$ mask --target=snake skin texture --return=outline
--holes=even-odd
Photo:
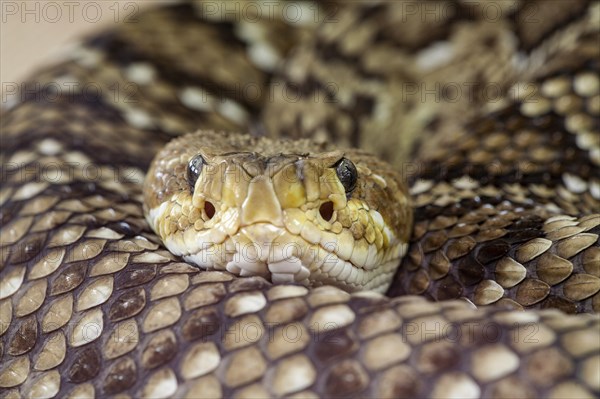
[[[68,59],[39,71],[26,83],[17,99],[3,105],[1,126],[0,247],[0,398],[149,397],[282,397],[591,398],[600,396],[600,317],[594,313],[600,311],[600,78],[600,7],[596,1],[505,3],[294,3],[315,18],[293,23],[282,17],[282,3],[271,13],[255,13],[260,8],[246,7],[244,16],[186,3],[149,10],[132,23],[93,36],[74,49]],[[415,218],[411,243],[386,296],[367,291],[350,294],[329,285],[312,289],[294,285],[274,285],[260,277],[236,277],[226,272],[200,271],[167,251],[143,218],[142,181],[152,158],[169,139],[200,128],[244,132],[256,135],[302,137],[362,147],[397,165],[411,187]],[[482,12],[486,4],[496,4],[498,18]]]

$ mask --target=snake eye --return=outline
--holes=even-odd
[[[203,166],[205,162],[201,155],[196,155],[189,161],[187,171],[187,179],[193,193],[193,191],[197,180],[202,170]]]
[[[353,191],[355,187],[357,182],[358,174],[357,170],[355,166],[351,161],[346,158],[342,158],[341,160],[337,162],[334,166],[336,169],[337,176],[344,187],[347,194],[349,194]]]

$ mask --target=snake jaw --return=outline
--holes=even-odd
[[[346,201],[346,208],[339,209],[332,219],[347,217],[348,212],[357,214],[354,226],[362,219],[368,227],[343,229],[337,234],[326,230],[323,225],[338,226],[340,221],[323,221],[315,207],[306,212],[298,209],[283,210],[278,205],[275,214],[281,214],[281,225],[264,221],[257,221],[259,216],[268,212],[265,204],[271,206],[268,201],[261,203],[249,197],[244,204],[256,204],[258,208],[251,218],[240,209],[232,207],[219,211],[206,224],[211,226],[198,231],[192,226],[183,230],[169,231],[168,215],[176,215],[184,208],[179,205],[181,198],[166,202],[148,213],[150,223],[163,239],[166,246],[171,252],[182,257],[187,261],[206,269],[226,270],[234,274],[243,276],[258,275],[277,283],[297,283],[309,286],[329,284],[339,286],[349,291],[371,289],[382,292],[387,288],[387,284],[405,252],[407,245],[400,242],[386,226],[380,213],[363,207],[358,200]],[[359,228],[373,234],[370,244],[366,239],[354,240],[354,235]],[[264,187],[264,180],[256,187]],[[253,194],[259,196],[260,192]]]
[[[209,132],[175,139],[155,158],[145,184],[147,218],[168,249],[185,260],[206,269],[226,270],[240,276],[259,275],[275,283],[290,282],[311,286],[330,284],[351,291],[369,289],[384,292],[406,251],[411,218],[405,190],[396,175],[381,167],[387,165],[362,152],[313,150],[314,144],[307,141],[264,143],[257,139],[234,135],[227,136],[230,140],[243,142],[243,149],[218,142],[224,140],[224,136]],[[347,192],[336,173],[335,166],[342,157],[355,163],[359,178],[351,192]],[[203,166],[191,189],[182,172],[189,159],[193,159],[202,154]],[[274,145],[293,147],[290,153],[272,153]],[[372,170],[382,170],[382,174],[374,174]]]

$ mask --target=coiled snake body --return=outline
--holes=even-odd
[[[333,397],[597,397],[600,393],[600,318],[592,314],[600,309],[600,179],[599,115],[600,111],[599,49],[600,8],[596,2],[566,2],[293,4],[320,17],[293,24],[281,12],[238,14],[209,12],[202,4],[180,4],[148,11],[135,22],[95,36],[77,48],[70,59],[41,71],[29,83],[39,91],[26,90],[3,110],[0,254],[0,389],[3,397]],[[322,272],[295,252],[297,263],[263,259],[241,265],[228,258],[229,245],[281,240],[304,248],[311,241],[316,260],[322,236],[331,242],[344,235],[333,252],[337,264]],[[222,236],[223,257],[206,258],[180,244],[192,242],[184,231],[224,225],[220,233],[209,230],[210,243]],[[208,165],[224,165],[251,179],[252,183],[206,178]],[[394,268],[406,252],[391,281],[357,271],[379,263]],[[200,130],[204,133],[179,139],[161,152],[143,189],[144,175],[156,153],[173,137]],[[66,82],[98,90],[57,91],[51,88]],[[145,220],[143,198],[153,228],[177,254],[169,252]],[[349,146],[368,150],[395,166],[358,150],[338,150]],[[497,6],[498,18],[483,12],[487,3]],[[238,234],[222,235],[235,219]],[[387,297],[360,287],[383,290],[390,283]],[[257,138],[213,132],[245,132]],[[312,141],[282,141],[278,138],[308,138]]]

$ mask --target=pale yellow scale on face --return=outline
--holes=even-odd
[[[412,222],[412,215],[405,186],[390,166],[363,152],[356,150],[336,150],[329,146],[308,141],[277,141],[245,135],[201,132],[173,140],[157,155],[147,175],[144,190],[146,216],[150,224],[170,251],[205,269],[226,270],[240,276],[260,275],[273,282],[294,282],[309,286],[332,284],[350,291],[366,289],[385,291],[406,249]]]

